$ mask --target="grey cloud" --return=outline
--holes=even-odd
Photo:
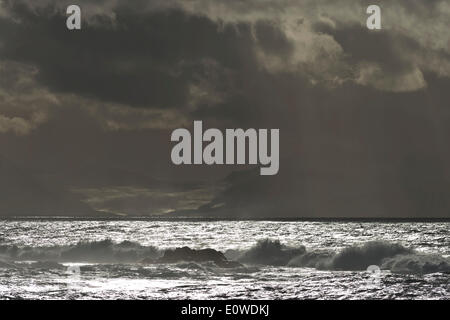
[[[372,32],[366,28],[357,25],[353,25],[338,27],[330,27],[325,24],[317,23],[315,28],[318,32],[322,32],[331,35],[343,49],[346,54],[344,60],[348,65],[353,66],[356,70],[354,76],[356,82],[365,85],[370,85],[378,89],[385,91],[413,91],[426,87],[422,72],[419,68],[423,67],[424,53],[424,49],[414,40],[403,35],[394,32],[384,31]]]
[[[224,67],[240,68],[243,64],[251,63],[251,48],[247,43],[251,42],[250,26],[244,25],[226,27],[222,30],[218,30],[218,25],[205,17],[190,15],[176,11],[140,13],[130,7],[120,6],[116,8],[114,24],[86,25],[82,32],[76,33],[69,32],[60,26],[66,16],[51,7],[35,11],[14,2],[11,11],[23,21],[18,23],[13,20],[1,19],[1,39],[4,44],[0,52],[3,57],[17,60],[36,66],[39,71],[38,76],[40,82],[57,91],[74,93],[133,106],[153,108],[183,108],[188,100],[189,86],[194,82],[196,76],[202,76],[203,60],[209,58],[219,61]]]
[[[23,135],[27,134],[38,126],[46,120],[45,114],[39,113],[33,113],[29,119],[18,117],[8,117],[0,114],[0,133],[13,132],[19,135]]]
[[[47,0],[38,2],[10,1],[4,2],[10,17],[0,19],[3,46],[0,55],[33,65],[37,68],[39,81],[56,92],[72,93],[111,103],[144,108],[184,110],[185,115],[206,115],[216,112],[225,117],[238,117],[238,109],[244,118],[253,113],[253,104],[259,100],[255,95],[261,88],[242,90],[242,85],[254,82],[259,86],[266,86],[261,79],[276,86],[279,78],[290,72],[301,87],[307,81],[315,84],[337,86],[346,81],[354,81],[363,85],[373,86],[379,90],[412,91],[426,87],[423,72],[430,71],[446,76],[450,68],[448,54],[424,48],[420,38],[414,38],[413,30],[370,32],[363,28],[364,14],[357,19],[363,6],[350,1],[340,8],[334,2],[324,1],[317,4],[310,1],[299,4],[290,1],[272,2],[225,2],[216,1],[207,4],[203,1],[177,2],[139,1],[132,4],[114,1],[103,1],[94,5],[82,2],[88,17],[82,32],[68,32],[64,27],[64,4]],[[442,17],[438,10],[444,5],[437,0],[428,13]],[[405,5],[399,2],[393,8]],[[210,67],[215,66],[213,76]],[[281,75],[270,76],[267,72]],[[127,126],[116,124],[118,128]]]
[[[119,4],[113,8],[114,17],[96,16],[96,22],[88,22],[81,32],[70,32],[60,25],[66,17],[61,10],[52,6],[28,7],[22,2],[9,2],[10,14],[17,19],[1,19],[2,40],[6,45],[0,51],[1,56],[34,66],[37,70],[37,78],[40,83],[57,93],[74,94],[90,99],[97,99],[107,104],[111,104],[159,110],[162,119],[173,118],[173,112],[160,110],[173,109],[180,113],[184,119],[219,110],[225,119],[239,119],[252,110],[252,98],[239,87],[240,83],[259,78],[261,73],[256,50],[284,59],[293,53],[293,46],[276,23],[269,20],[262,20],[255,23],[220,24],[203,15],[190,14],[177,9],[142,11],[140,5]],[[151,127],[143,123],[133,124],[111,118],[105,122],[109,128],[122,129]],[[175,123],[184,123],[182,118]]]
[[[196,207],[184,191],[197,189],[189,185],[173,198],[167,193],[147,193],[157,174],[170,181],[202,178],[209,181],[229,173],[230,167],[170,167],[170,128],[190,125],[193,119],[203,119],[206,127],[229,127],[281,128],[280,174],[270,178],[240,172],[227,181],[229,187],[208,203],[197,203],[203,213],[257,216],[448,216],[449,162],[448,144],[450,59],[448,24],[450,14],[448,1],[435,1],[425,8],[424,2],[382,1],[383,31],[370,32],[365,29],[365,1],[207,1],[203,0],[181,1],[79,1],[86,15],[81,32],[70,32],[65,29],[64,1],[19,1],[5,1],[0,16],[0,59],[9,69],[0,80],[0,114],[9,133],[29,132],[27,137],[12,137],[7,133],[0,135],[4,152],[26,163],[47,178],[47,183],[89,190],[97,208],[125,212],[136,201],[135,212],[150,210],[152,200],[159,204],[152,208],[158,210]],[[48,116],[44,122],[30,122],[39,110]],[[111,200],[98,190],[115,190],[120,185],[120,189]]]
[[[36,72],[35,69],[22,64],[9,61],[0,61],[0,133],[12,132],[20,135],[24,135],[29,133],[43,123],[47,121],[49,117],[50,109],[57,106],[59,102],[56,96],[37,83],[35,77]]]

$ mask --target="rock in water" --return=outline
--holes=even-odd
[[[213,249],[205,249],[195,250],[188,247],[181,247],[183,248],[170,249],[165,251],[164,256],[155,261],[158,263],[173,263],[182,261],[199,262],[206,262],[213,261],[217,266],[225,268],[228,267],[234,267],[241,266],[241,264],[237,262],[227,260],[225,256],[220,252]]]

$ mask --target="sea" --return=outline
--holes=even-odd
[[[272,221],[250,220],[178,219],[110,219],[22,218],[0,220],[0,299],[253,299],[450,299],[450,222],[384,221],[294,220]],[[225,266],[207,258],[195,259],[180,252],[174,261],[166,262],[160,258],[178,248],[191,249],[190,252],[206,249],[233,263]]]

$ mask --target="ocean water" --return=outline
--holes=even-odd
[[[273,221],[213,221],[181,220],[171,221],[155,220],[111,221],[30,219],[26,220],[0,220],[0,299],[450,299],[450,222],[339,222]],[[193,261],[188,256],[178,255],[176,261],[167,263],[160,260],[170,249],[188,247],[195,250],[210,248],[222,253],[228,260],[239,262],[226,267],[209,260]]]

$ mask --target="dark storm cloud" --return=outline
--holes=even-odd
[[[237,70],[241,72],[255,68],[255,60],[252,45],[254,41],[251,26],[246,23],[222,26],[204,16],[188,14],[176,9],[160,11],[141,11],[139,5],[121,4],[114,8],[114,19],[104,16],[96,16],[84,25],[82,32],[69,32],[64,26],[66,15],[52,6],[33,9],[22,2],[12,1],[7,3],[11,17],[0,19],[0,35],[2,43],[0,54],[3,58],[27,63],[37,67],[39,81],[56,92],[73,93],[131,106],[151,108],[186,108],[191,97],[189,88],[203,79],[207,80],[210,67],[209,60],[216,61],[218,70]],[[260,21],[254,29],[262,46],[268,50],[288,54],[290,47],[287,41],[276,25]]]
[[[0,78],[0,132],[21,134],[21,138],[2,136],[3,144],[11,155],[32,166],[51,183],[73,187],[98,209],[124,213],[129,209],[138,214],[156,208],[161,211],[192,208],[192,204],[201,205],[204,214],[260,216],[423,216],[449,216],[450,156],[447,151],[450,119],[449,104],[450,52],[448,26],[450,7],[447,1],[382,2],[382,31],[368,31],[365,25],[367,2],[319,0],[177,1],[81,1],[83,24],[81,31],[70,32],[65,27],[67,1],[4,1],[0,14],[0,71],[5,77]],[[280,173],[273,177],[262,177],[252,171],[232,174],[226,181],[229,189],[205,196],[204,190],[162,192],[152,180],[158,174],[172,180],[201,178],[210,182],[229,173],[229,167],[170,167],[169,128],[191,125],[193,119],[201,119],[210,127],[280,128]],[[43,109],[46,117],[30,117]]]
[[[333,3],[324,1],[322,6],[307,2],[294,6],[290,1],[268,2],[271,14],[266,13],[258,2],[229,2],[220,16],[218,12],[219,1],[206,4],[201,1],[179,2],[140,1],[131,3],[109,1],[93,4],[88,1],[81,1],[84,17],[82,32],[69,32],[64,26],[66,17],[63,3],[48,1],[5,1],[7,13],[0,19],[1,57],[35,66],[38,72],[37,80],[54,92],[69,93],[127,106],[160,109],[178,109],[192,116],[213,117],[246,121],[254,117],[259,109],[283,108],[283,102],[289,100],[310,81],[321,86],[341,84],[346,81],[353,81],[383,90],[404,91],[421,89],[426,86],[422,71],[427,68],[427,60],[437,61],[429,69],[435,72],[440,61],[447,61],[448,57],[437,54],[425,54],[421,43],[409,34],[388,31],[370,32],[360,23],[354,23],[354,10],[347,10],[348,22]],[[301,12],[297,17],[291,17],[288,7],[294,13]],[[317,7],[327,14],[317,16]],[[285,86],[298,88],[292,92]],[[441,68],[446,75],[446,68],[444,64]]]

